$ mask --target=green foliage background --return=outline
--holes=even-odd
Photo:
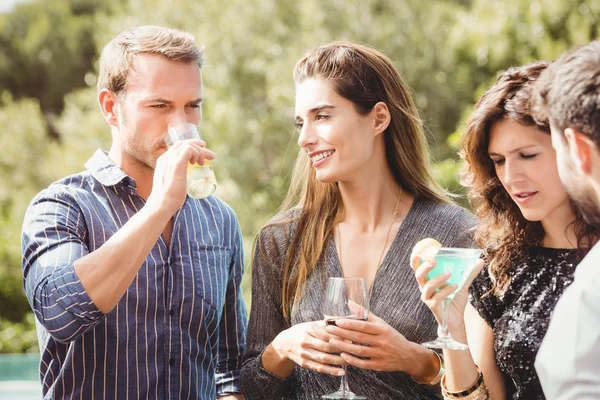
[[[253,239],[261,226],[276,212],[287,187],[290,170],[298,150],[293,126],[294,88],[291,73],[296,60],[309,49],[328,40],[345,39],[365,43],[384,51],[396,64],[412,88],[427,128],[434,158],[436,179],[452,192],[463,193],[456,176],[459,165],[456,154],[460,141],[460,133],[476,99],[503,69],[538,59],[552,59],[568,48],[599,37],[600,0],[506,0],[500,3],[487,0],[231,0],[225,1],[143,0],[37,0],[18,5],[11,13],[0,15],[0,134],[2,149],[0,160],[0,353],[37,351],[34,322],[22,289],[20,239],[22,218],[32,196],[56,179],[79,171],[97,147],[109,148],[110,134],[97,106],[95,85],[98,55],[104,45],[121,30],[142,24],[161,24],[190,31],[205,48],[207,62],[204,71],[205,98],[202,133],[219,158],[213,165],[220,184],[217,194],[235,208],[242,226],[249,262]],[[246,300],[250,299],[250,266],[248,261],[244,285]]]

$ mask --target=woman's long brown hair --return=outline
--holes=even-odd
[[[384,134],[386,158],[394,178],[403,190],[418,199],[434,199],[441,202],[450,202],[445,193],[433,180],[430,170],[430,157],[422,123],[408,88],[398,71],[384,54],[370,47],[348,42],[335,42],[318,47],[311,51],[298,61],[294,70],[294,79],[297,86],[310,77],[329,83],[339,95],[352,102],[358,113],[366,116],[378,102],[385,102],[391,114],[391,122]],[[311,162],[304,151],[300,150],[291,180],[290,188],[282,207],[282,213],[297,210],[292,217],[272,223],[279,224],[293,223],[295,226],[283,265],[282,306],[284,318],[289,322],[292,310],[302,295],[308,278],[315,269],[319,260],[326,251],[326,245],[343,210],[343,205],[337,184],[319,182]]]
[[[500,75],[495,84],[485,92],[476,105],[475,110],[468,121],[461,154],[466,162],[462,177],[462,183],[469,188],[468,195],[472,206],[480,221],[475,234],[475,239],[479,247],[485,250],[489,271],[493,281],[493,294],[500,295],[510,281],[513,267],[524,260],[529,247],[541,244],[546,234],[540,221],[527,221],[518,207],[503,186],[496,174],[494,165],[488,154],[491,127],[500,120],[511,120],[523,125],[534,127],[550,135],[550,129],[547,122],[534,120],[532,113],[532,92],[534,84],[543,70],[548,66],[548,62],[540,61],[533,64],[512,68]],[[590,247],[599,238],[599,232],[584,221],[574,202],[570,202],[575,215],[574,228],[577,240],[576,247]]]

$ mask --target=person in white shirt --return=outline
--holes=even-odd
[[[578,204],[586,221],[591,224],[600,225],[600,41],[595,41],[573,51],[564,54],[543,72],[535,88],[536,117],[542,119],[549,118],[553,145],[556,151],[560,177],[569,193]],[[600,244],[596,244],[577,267],[574,281],[566,290],[554,310],[549,328],[537,356],[535,366],[546,398],[556,400],[571,400],[600,399]]]

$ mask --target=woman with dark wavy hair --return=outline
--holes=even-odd
[[[481,263],[465,285],[453,300],[449,317],[451,334],[456,340],[468,342],[471,351],[445,351],[446,375],[441,384],[445,398],[545,399],[534,366],[535,357],[549,324],[551,312],[565,288],[572,282],[576,266],[598,238],[600,232],[586,223],[563,187],[558,175],[555,151],[552,147],[548,124],[534,121],[531,110],[533,84],[549,63],[538,62],[533,64],[509,69],[482,96],[468,122],[463,144],[463,156],[466,162],[462,183],[469,188],[469,199],[480,221],[475,236],[478,246],[483,249],[486,267]],[[422,293],[422,298],[439,320],[442,300],[452,288],[443,289],[446,279],[424,279],[433,266],[428,262],[416,267],[418,262],[414,256],[412,261]]]

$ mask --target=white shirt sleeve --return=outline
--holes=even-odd
[[[577,268],[573,284],[567,288],[555,307],[548,330],[537,355],[535,366],[546,398],[554,400],[577,400],[600,399],[600,245],[595,245]]]

